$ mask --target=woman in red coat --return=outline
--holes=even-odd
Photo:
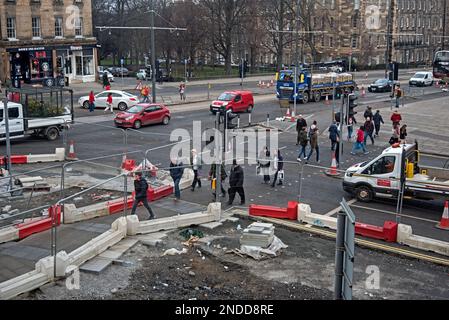
[[[92,112],[94,111],[95,107],[94,101],[95,103],[95,97],[93,91],[91,91],[89,95],[89,111]]]
[[[397,111],[395,111],[391,117],[391,120],[393,124],[393,127],[397,125],[400,125],[400,123],[402,120],[402,118],[399,112]]]

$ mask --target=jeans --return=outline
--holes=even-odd
[[[179,178],[175,180],[174,181],[175,197],[178,199],[180,199],[181,195],[180,189],[179,185],[181,178]]]
[[[307,158],[307,161],[309,161],[312,155],[314,150],[316,150],[317,155],[316,156],[316,160],[318,163],[320,159],[319,154],[319,147],[317,144],[316,148],[311,147],[309,154]]]
[[[275,186],[277,179],[278,181],[279,171],[281,170],[277,170],[275,173],[272,185],[273,188]],[[283,180],[279,179],[279,185],[282,185],[283,184]]]
[[[298,158],[301,158],[301,155],[303,155],[303,158],[306,158],[307,154],[306,156],[306,147],[307,147],[306,145],[302,145],[301,148],[300,152],[298,156]]]
[[[373,145],[375,142],[373,137],[373,133],[365,132],[364,138],[364,142],[365,146],[368,138],[369,136]]]
[[[351,140],[353,133],[353,127],[351,126],[349,126],[347,127],[348,131],[348,140]]]
[[[337,141],[335,140],[331,140],[331,151],[335,151],[336,145],[337,145]]]
[[[194,170],[194,178],[191,188],[192,186],[192,190],[194,190],[196,186],[197,184],[200,189],[201,187],[201,179],[199,177],[199,170]]]
[[[365,144],[361,142],[356,141],[353,146],[352,152],[350,153],[354,154],[357,150],[362,149],[365,154],[366,152]]]
[[[142,104],[143,103],[149,103],[150,101],[149,96],[143,96]]]
[[[142,198],[144,199],[135,199],[133,203],[132,212],[131,210],[131,215],[134,215],[136,211],[137,207],[140,204],[138,203],[142,203],[145,208],[146,208],[150,215],[150,218],[154,218],[154,214],[151,208],[148,203],[147,198]]]
[[[398,97],[396,97],[396,108],[399,108],[400,106],[400,98]]]

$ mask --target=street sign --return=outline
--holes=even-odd
[[[120,61],[120,62],[123,67],[124,63],[124,58],[121,58]]]

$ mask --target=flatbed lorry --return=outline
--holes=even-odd
[[[296,81],[297,101],[305,104],[311,101],[317,102],[326,96],[332,98],[335,90],[335,94],[337,97],[345,93],[353,93],[356,87],[352,74],[348,73],[339,73],[313,74],[306,70],[300,70],[296,72],[297,77]],[[295,70],[282,70],[277,74],[276,95],[279,100],[288,100],[293,103],[295,96]]]
[[[346,172],[343,181],[343,189],[352,194],[361,202],[369,202],[376,198],[390,198],[397,199],[401,191],[401,185],[404,184],[404,198],[412,199],[431,200],[437,200],[441,199],[446,200],[449,198],[449,169],[423,165],[420,160],[421,154],[418,148],[418,143],[401,145],[397,144],[384,150],[382,154],[372,160],[357,164],[349,168]]]

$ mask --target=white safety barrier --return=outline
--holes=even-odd
[[[9,241],[18,240],[19,238],[19,229],[13,226],[2,229],[0,229],[0,243],[9,242]]]
[[[63,221],[64,224],[69,224],[81,221],[88,220],[95,218],[109,215],[109,208],[106,201],[105,203],[99,203],[92,205],[80,208],[76,208],[75,204],[64,204],[64,208]]]
[[[31,163],[50,162],[60,162],[65,160],[65,149],[63,148],[56,148],[55,153],[53,154],[47,154],[27,155],[27,163]]]
[[[333,230],[337,230],[337,218],[329,217],[324,215],[316,214],[311,213],[311,207],[306,204],[300,203],[298,206],[298,221],[300,222],[309,224],[315,226],[321,227],[325,227]]]
[[[113,222],[110,229],[77,249],[68,254],[64,251],[58,252],[56,256],[56,277],[67,277],[77,268],[87,261],[100,254],[119,242],[127,236],[146,233],[152,233],[161,229],[165,230],[201,224],[219,220],[221,216],[221,203],[211,203],[206,212],[201,212],[177,216],[175,217],[139,222],[138,216],[132,216],[122,217]],[[50,281],[54,280],[54,261],[52,255],[39,260],[35,266],[35,270],[4,282],[0,284],[0,299],[10,299],[20,294],[31,291],[40,287]]]
[[[444,255],[449,256],[449,242],[446,242],[425,237],[416,235],[413,235],[413,231],[411,226],[402,224],[398,225],[397,243],[402,244],[415,248],[440,254]]]

